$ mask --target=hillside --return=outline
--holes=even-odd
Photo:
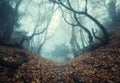
[[[0,46],[0,57],[3,57],[4,60],[10,62],[19,60],[23,58],[27,59],[27,61],[18,67],[14,69],[13,69],[9,67],[0,66],[0,83],[120,83],[120,32],[114,33],[115,34],[110,37],[110,42],[109,44],[105,46],[88,53],[85,53],[74,59],[65,63],[56,63],[38,56],[27,51],[26,50],[14,47],[2,46]]]

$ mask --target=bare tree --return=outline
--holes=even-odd
[[[107,32],[105,28],[98,20],[88,13],[88,9],[87,4],[88,6],[88,0],[84,0],[85,2],[85,6],[84,11],[76,10],[73,6],[71,1],[69,0],[64,1],[62,0],[49,0],[49,1],[54,3],[57,4],[58,4],[58,6],[62,9],[63,8],[71,12],[74,18],[73,17],[74,23],[72,23],[68,22],[65,18],[65,21],[69,24],[73,26],[78,26],[78,27],[83,29],[88,35],[89,43],[90,47],[92,47],[92,49],[98,48],[100,46],[108,44],[109,40],[109,37]],[[98,38],[102,40],[102,42],[98,44],[94,44],[96,45],[94,47],[93,41],[93,37],[96,38],[94,33],[90,32],[85,26],[84,27],[80,21],[79,15],[80,16],[83,15],[88,18],[96,24],[102,32],[103,33],[103,37],[102,38]],[[91,35],[94,34],[94,36]]]
[[[106,1],[104,0],[102,0],[103,3],[108,12],[109,15],[112,21],[112,25],[114,25],[115,27],[115,25],[119,26],[120,16],[120,10],[116,8],[119,8],[119,6],[117,6],[117,3],[120,3],[120,2],[117,2],[117,0],[110,0],[108,4],[104,2]]]
[[[20,0],[16,1],[15,7],[13,8],[10,3],[10,1],[2,0],[0,6],[1,4],[0,9],[0,13],[1,11],[0,18],[1,22],[0,26],[1,24],[0,29],[0,43],[4,44],[2,43],[8,43],[10,41],[11,35],[14,29],[14,25],[18,24],[17,23],[18,17],[19,19],[18,9],[22,1],[23,0]]]
[[[51,5],[53,6],[49,8],[49,12],[48,9],[45,10],[44,5],[48,6],[49,2],[47,5],[47,2],[42,2],[42,0],[39,4],[38,13],[38,18],[33,21],[34,23],[33,31],[31,35],[30,36],[24,35],[19,43],[21,44],[19,45],[24,45],[26,49],[26,45],[23,43],[27,42],[28,46],[27,45],[27,49],[29,49],[35,53],[40,54],[40,51],[45,42],[54,35],[55,34],[53,34],[49,36],[48,35],[48,31],[49,25],[53,16],[55,11],[57,10],[55,9],[56,10],[52,10],[54,9],[54,5]],[[33,41],[37,39],[39,41]],[[41,11],[42,10],[43,10],[45,11]],[[42,14],[40,13],[42,12]],[[34,50],[35,49],[37,50]]]

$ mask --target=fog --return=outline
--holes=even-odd
[[[47,39],[42,47],[42,48],[39,53],[41,53],[38,55],[42,55],[40,56],[50,59],[54,61],[61,62],[66,60],[66,58],[73,58],[73,56],[72,52],[71,52],[66,55],[63,56],[67,56],[65,57],[62,56],[64,55],[60,55],[59,53],[58,57],[56,53],[56,57],[54,53],[54,55],[51,53],[55,51],[58,50],[54,48],[58,45],[59,45],[59,46],[63,44],[66,44],[64,45],[68,46],[69,49],[67,49],[71,51],[71,47],[69,43],[71,37],[70,33],[71,35],[71,30],[69,25],[65,23],[64,19],[62,18],[62,14],[59,9],[55,9],[57,8],[57,6],[56,4],[53,10],[55,10],[55,11],[51,19],[50,23],[48,27],[47,33],[47,37],[51,36],[51,37]],[[23,30],[24,30],[29,33],[27,34],[30,35],[32,34],[34,29],[33,27],[35,27],[33,19],[30,17],[36,17],[36,20],[39,16],[36,14],[39,10],[38,11],[36,6],[35,8],[36,5],[34,4],[29,5],[34,8],[33,9],[32,11],[31,8],[27,10],[30,12],[23,17],[22,18],[20,21],[20,25],[21,25],[20,29]],[[36,38],[42,36],[40,35],[39,35],[35,38],[31,40],[35,42],[32,42],[32,44],[35,43],[33,47],[35,47],[41,40],[36,40]],[[23,8],[24,7],[20,7],[20,11],[22,12]],[[46,5],[45,3],[45,7],[48,6],[47,8],[51,9],[49,7],[47,4]],[[43,20],[48,20],[47,18]],[[44,10],[44,9],[45,8],[41,9]],[[45,24],[45,22],[43,22],[44,24]],[[40,27],[41,29],[41,24]],[[43,25],[43,26],[44,27],[45,25]],[[41,12],[43,12],[42,10]]]
[[[60,62],[65,61],[68,59],[70,59],[74,58],[74,55],[72,54],[71,47],[69,41],[70,43],[71,33],[71,26],[66,23],[63,18],[60,9],[57,9],[57,5],[56,4],[52,10],[52,4],[50,5],[47,3],[40,5],[42,7],[41,12],[39,9],[39,1],[33,0],[30,2],[26,0],[25,1],[20,7],[20,12],[22,12],[26,13],[22,18],[20,21],[21,26],[20,29],[22,29],[29,33],[27,34],[30,35],[31,35],[35,26],[34,20],[35,21],[38,17],[39,19],[39,15],[44,16],[46,16],[45,17],[39,27],[40,27],[39,30],[47,26],[46,20],[48,20],[47,16],[55,11],[52,17],[51,18],[50,23],[48,27],[47,33],[47,37],[51,36],[49,35],[54,35],[47,39],[42,47],[42,48],[39,53],[40,56],[50,59],[54,61]],[[110,22],[111,20],[108,14],[107,9],[103,6],[96,4],[89,4],[88,6],[88,10],[90,14],[91,14],[95,17],[103,24],[107,21],[107,22],[109,21]],[[87,28],[90,28],[92,27],[98,29],[96,25],[91,21],[87,18],[83,16],[82,17],[82,22],[84,25],[85,26],[91,26]],[[56,50],[56,46],[59,46],[63,44],[66,45],[70,51],[69,53],[66,53],[66,55],[62,55],[62,53],[58,54],[60,52],[58,51],[63,49],[57,49]],[[34,47],[39,44],[41,40],[35,38],[40,38],[41,35],[38,35],[31,40],[35,42],[33,42],[31,43],[35,46],[32,47],[36,48]],[[84,2],[80,2],[81,4],[81,8],[84,9],[85,4]],[[27,6],[25,5],[29,3],[27,11],[25,10],[24,6]],[[46,15],[42,15],[45,14],[42,12],[47,12],[47,14]],[[56,55],[52,53],[52,52],[56,51]],[[68,16],[67,12],[65,12],[66,15],[64,16]],[[85,37],[87,41],[87,34]],[[74,1],[73,6],[76,4]],[[108,2],[110,1],[106,1],[106,5]],[[93,8],[94,8],[94,12],[93,9]],[[38,13],[40,12],[40,14]],[[96,6],[97,5],[99,6]],[[50,10],[52,11],[49,11]],[[68,19],[69,21],[69,18]],[[81,43],[80,44],[81,46]]]
[[[23,0],[20,5],[18,9],[20,16],[18,20],[19,28],[15,28],[14,31],[11,36],[11,42],[19,42],[20,36],[15,34],[19,32],[21,33],[22,31],[22,35],[24,35],[28,37],[34,34],[35,34],[33,38],[28,41],[27,40],[23,43],[23,47],[28,50],[38,55],[56,62],[62,62],[73,59],[75,56],[72,51],[72,47],[70,42],[71,42],[73,27],[75,28],[76,41],[77,41],[81,50],[79,50],[79,52],[83,50],[81,49],[89,45],[89,40],[88,35],[82,28],[81,30],[79,26],[70,26],[72,25],[66,22],[74,23],[75,20],[71,13],[73,13],[63,7],[60,7],[60,5],[53,3],[48,0]],[[110,4],[111,0],[106,0],[102,1],[98,0],[92,0],[87,2],[87,12],[95,18],[103,25],[105,26],[107,31],[110,33],[113,31],[112,26],[114,26],[112,18],[109,13],[110,13],[108,9],[109,9],[110,6],[107,4]],[[103,34],[98,25],[89,18],[84,15],[81,15],[80,14],[78,22],[79,20],[85,28],[86,27],[92,34],[92,29],[93,29],[97,32],[96,35],[101,37]],[[76,0],[76,2],[72,0],[69,0],[72,6],[75,10],[81,11],[85,11],[85,8],[86,4],[84,0]],[[120,1],[116,0],[116,10],[118,15],[119,13],[120,5]],[[67,2],[67,1],[63,0],[63,2],[66,6]],[[96,42],[95,38],[92,39]],[[14,7],[14,4],[11,5]],[[81,39],[84,37],[84,40]],[[82,34],[83,36],[79,35]],[[78,19],[78,14],[77,17]]]

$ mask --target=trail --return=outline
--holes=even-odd
[[[0,56],[2,56],[4,55],[5,60],[10,61],[15,61],[20,59],[21,57],[21,53],[24,53],[28,55],[28,62],[25,63],[18,67],[13,73],[11,77],[8,76],[9,67],[0,66],[0,83],[80,83],[120,83],[120,32],[116,32],[115,34],[110,37],[110,43],[107,45],[103,47],[101,47],[91,52],[85,53],[79,56],[72,60],[65,63],[56,63],[41,57],[37,56],[34,54],[23,49],[15,47],[0,46]]]

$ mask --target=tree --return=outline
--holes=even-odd
[[[53,36],[53,34],[49,36],[48,35],[48,31],[49,25],[54,14],[55,11],[57,11],[52,9],[54,9],[54,5],[53,4],[52,6],[48,8],[49,5],[52,5],[45,2],[43,2],[42,0],[40,2],[35,5],[39,5],[37,7],[37,14],[35,14],[39,17],[35,18],[30,18],[34,21],[31,22],[35,25],[31,28],[33,28],[33,31],[31,35],[29,36],[26,35],[21,39],[20,44],[24,46],[26,49],[26,45],[25,42],[27,42],[28,46],[27,45],[27,49],[29,49],[33,52],[39,54],[40,54],[41,49],[44,44],[47,40]],[[28,12],[31,10],[27,10]],[[38,39],[37,40],[37,41],[34,40]]]
[[[2,0],[0,3],[0,13],[1,11],[0,16],[0,43],[3,44],[1,43],[6,43],[10,40],[11,36],[12,33],[14,29],[14,25],[17,25],[17,21],[19,16],[18,13],[18,8],[20,4],[22,1],[23,0],[18,0],[16,3],[15,7],[13,8],[10,3],[10,1]]]
[[[74,8],[74,6],[75,4],[73,5],[74,2],[73,2],[69,0],[64,1],[62,0],[49,0],[49,1],[54,3],[57,4],[58,4],[58,6],[62,11],[63,13],[63,10],[71,11],[69,12],[72,14],[73,20],[75,22],[72,23],[66,20],[66,19],[64,16],[65,21],[69,24],[73,26],[76,26],[83,29],[85,32],[86,33],[88,34],[89,44],[89,46],[93,49],[95,49],[101,46],[105,45],[109,43],[109,37],[107,32],[105,28],[98,20],[88,13],[88,6],[87,8],[88,4],[88,0],[84,0],[85,4],[84,11],[81,11],[79,10],[80,8],[78,3],[76,0],[76,4],[77,6],[78,4],[77,8],[78,6],[78,9]],[[101,38],[95,37],[95,36],[94,31],[92,34],[90,31],[90,30],[85,27],[80,21],[80,16],[83,15],[88,18],[96,24],[102,32],[103,33],[103,37]],[[101,41],[102,39],[102,42],[98,44],[95,43],[94,45],[93,42],[94,44],[93,38],[96,38],[100,40]],[[93,34],[94,34],[94,36],[92,35]]]
[[[31,4],[30,4],[32,0],[27,0],[28,5],[27,3],[24,13],[23,11],[22,13],[20,10],[21,5],[25,2],[22,0],[14,0],[8,1],[10,0],[5,1],[7,0],[4,0],[0,1],[0,13],[1,11],[0,16],[0,43],[3,44],[3,43],[6,44],[11,44],[15,46],[16,44],[16,46],[25,47],[28,46],[30,48],[32,48],[32,45],[36,42],[33,42],[34,39],[39,36],[40,41],[39,42],[39,46],[38,44],[36,48],[39,50],[36,52],[40,51],[40,50],[42,46],[45,42],[45,41],[51,37],[52,37],[52,35],[48,37],[47,34],[47,30],[50,22],[55,11],[53,11],[54,7],[54,4],[52,7],[48,8],[49,5],[52,5],[47,3],[48,2],[43,2],[43,0],[40,0],[39,3],[34,3],[37,5],[37,9],[38,11],[36,15],[39,17],[37,18],[30,18],[34,21],[31,22],[34,23],[33,31],[31,35],[27,36],[28,32],[22,31],[19,30],[19,20],[20,20],[26,16],[26,12],[31,11],[29,10],[28,9]],[[26,42],[29,44],[27,45],[26,46],[24,43]],[[50,9],[51,10],[50,13],[48,10]],[[46,12],[47,10],[48,12]],[[17,28],[17,32],[16,30]],[[14,44],[13,42],[14,40]],[[23,46],[23,44],[25,45]]]
[[[73,51],[74,56],[78,56],[79,55],[81,50],[82,50],[77,41],[76,34],[75,33],[75,29],[76,28],[72,27],[72,36],[70,42],[72,49],[72,53]]]
[[[119,1],[115,0],[111,0],[107,3],[106,4],[105,0],[102,0],[103,3],[108,12],[109,15],[112,21],[112,27],[114,25],[119,26],[119,24],[120,18],[119,20],[120,16],[120,9],[119,8],[120,6],[116,4],[120,3]]]

